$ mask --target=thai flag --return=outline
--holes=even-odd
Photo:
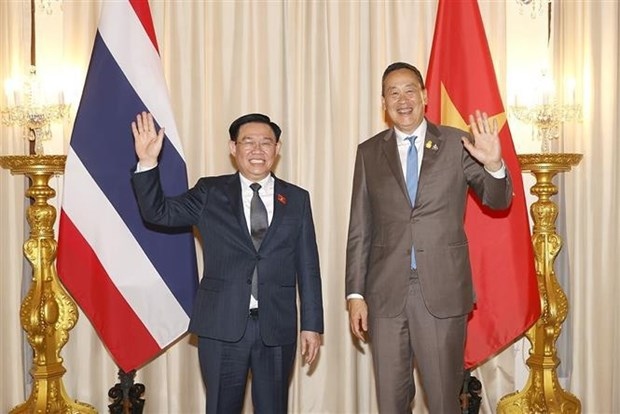
[[[166,137],[160,160],[162,184],[167,194],[176,195],[187,189],[186,166],[169,99],[148,2],[144,0],[103,2],[99,25],[95,40],[90,64],[67,155],[60,220],[58,258],[57,262],[59,277],[93,325],[118,366],[127,372],[142,366],[187,331],[192,303],[198,281],[193,237],[190,229],[186,228],[165,233],[158,229],[147,227],[141,219],[130,181],[137,162],[130,125],[140,111],[150,111],[158,124],[166,127]]]

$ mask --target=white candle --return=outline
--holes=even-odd
[[[14,106],[16,102],[16,92],[14,82],[12,79],[7,79],[5,82],[4,88],[6,101],[7,102],[7,106],[10,107]]]
[[[576,83],[575,79],[571,78],[567,80],[568,88],[568,93],[570,101],[569,100],[569,105],[571,105],[571,106],[576,104],[575,91]]]
[[[9,91],[5,90],[5,97],[7,104],[8,107],[10,107],[14,106],[14,94]]]
[[[543,72],[541,88],[542,90],[542,104],[545,105],[550,104],[553,97],[554,89],[554,83],[552,78],[545,73],[547,72]]]

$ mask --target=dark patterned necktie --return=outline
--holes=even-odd
[[[258,192],[262,185],[254,183],[249,186],[253,191],[250,208],[250,216],[251,238],[257,251],[261,244],[268,227],[268,217],[266,208],[260,197]],[[258,301],[258,292],[257,269],[255,268],[252,278],[251,291],[253,297]]]

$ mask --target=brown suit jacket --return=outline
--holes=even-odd
[[[429,122],[425,141],[417,194],[414,207],[410,203],[399,157],[394,129],[388,129],[358,145],[353,185],[346,265],[346,294],[361,293],[368,303],[370,317],[392,317],[400,314],[404,307],[409,284],[411,245],[415,247],[418,274],[426,306],[433,315],[442,318],[468,314],[473,307],[474,297],[467,239],[464,229],[464,215],[468,188],[472,188],[483,204],[496,210],[509,207],[512,197],[512,188],[509,174],[503,179],[495,179],[463,147],[460,138],[468,133],[455,128],[435,125]]]

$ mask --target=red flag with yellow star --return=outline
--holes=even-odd
[[[492,211],[483,206],[470,193],[467,204],[465,226],[469,241],[473,278],[476,295],[476,303],[468,322],[468,330],[465,353],[465,367],[471,368],[483,362],[522,335],[540,317],[540,303],[522,177],[500,95],[480,13],[476,0],[440,0],[427,78],[428,107],[427,116],[430,121],[469,130],[466,119],[478,108],[498,120],[503,160],[510,173],[514,189],[514,195],[510,209],[502,212]]]

